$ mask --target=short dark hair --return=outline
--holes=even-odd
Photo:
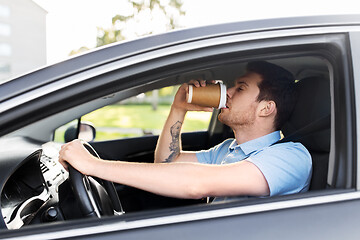
[[[246,70],[249,72],[253,72],[258,74],[262,76],[262,81],[258,85],[260,91],[256,101],[269,100],[273,100],[276,104],[277,110],[277,114],[275,118],[274,125],[276,130],[280,130],[283,125],[289,118],[294,108],[296,102],[297,96],[297,92],[295,86],[295,79],[293,75],[287,70],[277,65],[264,61],[256,61],[252,62],[248,62]]]

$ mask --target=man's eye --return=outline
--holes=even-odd
[[[235,90],[240,91],[244,90],[240,87],[239,87]]]

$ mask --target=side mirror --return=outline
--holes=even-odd
[[[80,125],[80,129],[78,138],[81,139],[82,139],[87,142],[90,142],[94,140],[96,136],[96,130],[94,126],[90,123],[81,123]]]
[[[78,135],[77,137],[77,126],[75,125],[73,125],[67,128],[64,135],[64,139],[66,143],[71,141],[77,139],[77,138],[82,139],[87,142],[90,142],[94,140],[96,136],[96,130],[94,126],[90,123],[88,122],[86,123],[80,123],[79,137]]]

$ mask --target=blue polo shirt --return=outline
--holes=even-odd
[[[199,163],[210,164],[226,164],[238,162],[244,160],[251,162],[257,166],[264,176],[268,184],[270,191],[270,196],[281,195],[303,192],[308,190],[311,178],[312,170],[312,163],[311,156],[307,149],[300,143],[288,142],[275,144],[281,137],[280,130],[239,145],[238,146],[235,139],[229,139],[214,147],[208,150],[201,151],[196,153],[197,158]]]

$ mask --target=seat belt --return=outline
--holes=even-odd
[[[282,143],[292,141],[297,141],[302,138],[309,136],[309,135],[319,131],[325,130],[330,128],[331,124],[331,114],[329,114],[325,116],[305,126],[306,127],[301,128],[288,136],[287,136],[282,139],[281,139],[273,144],[272,145],[279,143]]]

